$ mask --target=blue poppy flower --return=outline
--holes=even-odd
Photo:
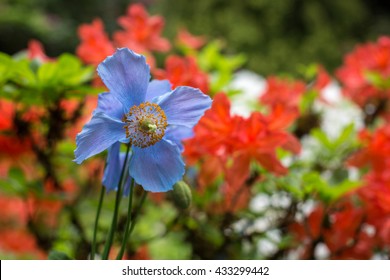
[[[125,48],[121,48],[113,55],[104,60],[98,67],[98,73],[110,92],[99,94],[98,106],[94,112],[92,118],[83,128],[76,138],[75,161],[79,164],[88,158],[110,148],[110,152],[116,142],[129,143],[132,147],[132,152],[129,163],[129,175],[147,191],[160,192],[171,190],[173,185],[182,178],[184,171],[184,163],[181,157],[181,138],[189,134],[192,128],[211,105],[211,99],[198,89],[184,86],[178,87],[172,91],[169,81],[150,81],[150,71],[144,56],[135,53]],[[112,172],[107,175],[114,176]]]

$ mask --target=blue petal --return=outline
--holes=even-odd
[[[167,93],[171,91],[171,85],[169,81],[167,80],[152,80],[149,84],[147,91],[145,100],[147,101],[151,101],[152,99],[156,97]]]
[[[154,145],[146,148],[133,147],[133,154],[129,165],[130,175],[135,179],[136,183],[142,186],[145,190],[153,192],[164,192],[172,190],[174,184],[181,179],[184,174],[184,162],[182,161],[179,148],[173,143],[163,139]]]
[[[113,190],[117,190],[119,183],[120,176],[121,170],[123,163],[121,164],[119,156],[120,146],[120,142],[117,142],[111,146],[108,150],[108,154],[102,182],[105,187],[106,187],[107,191],[107,192]]]
[[[104,93],[99,94],[98,99],[98,104],[96,110],[94,111],[95,113],[99,112],[103,112],[107,115],[113,118],[121,120],[124,114],[124,110],[122,105],[115,97],[115,95],[107,92],[106,92]]]
[[[150,71],[149,67],[146,63],[145,57],[137,54],[126,48],[118,49],[114,55],[108,57],[99,65],[97,70],[104,83],[115,97],[123,106],[124,111],[126,112],[134,105],[138,105],[145,101],[145,97],[150,77]]]
[[[176,88],[175,90],[162,96],[155,98],[154,101],[156,103],[163,109],[167,117],[169,125],[182,125],[191,128],[195,125],[202,116],[206,110],[210,108],[212,100],[211,101],[210,97],[204,94],[198,89],[193,88],[185,86],[181,86]]]
[[[108,192],[112,190],[117,190],[120,182],[120,177],[122,169],[124,164],[125,158],[125,153],[120,153],[120,143],[118,142],[109,147],[107,160],[102,183],[106,188]],[[127,171],[125,175],[126,177],[124,192],[124,195],[128,195],[130,188],[130,177]]]
[[[88,158],[101,152],[105,150],[118,141],[126,141],[125,129],[123,127],[124,123],[118,120],[112,118],[106,115],[102,112],[96,112],[93,116],[91,120],[84,126],[81,132],[77,135],[76,140],[77,147],[75,151],[75,161],[79,164]]]
[[[128,172],[126,175],[125,173],[126,177],[123,191],[123,195],[126,196],[128,196],[130,192],[131,188],[131,179],[133,179],[129,176]],[[122,153],[121,156],[123,156],[122,158],[124,159],[124,153]]]
[[[178,146],[181,152],[182,152],[184,148],[182,142],[185,139],[190,138],[194,135],[192,128],[189,128],[185,126],[168,126],[165,132],[165,134],[164,138],[173,142]]]

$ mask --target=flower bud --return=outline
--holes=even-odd
[[[192,195],[190,187],[183,181],[179,181],[173,186],[172,195],[173,200],[176,206],[182,209],[186,209],[190,206],[192,199]]]

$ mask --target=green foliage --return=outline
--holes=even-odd
[[[309,111],[314,103],[318,96],[318,92],[315,90],[310,90],[305,92],[300,102],[299,107],[301,113],[303,114]]]
[[[335,201],[347,193],[355,189],[360,186],[360,182],[354,182],[349,180],[345,180],[340,183],[336,185],[332,185],[327,182],[323,179],[319,173],[315,172],[311,172],[303,175],[302,180],[303,192],[307,194],[307,196],[318,195],[319,199],[326,203],[330,203]]]
[[[63,54],[57,60],[48,62],[32,61],[22,57],[13,58],[5,54],[0,53],[0,72],[1,76],[0,81],[2,96],[10,99],[17,100],[28,105],[46,105],[57,102],[63,98],[75,98],[82,99],[88,94],[98,93],[100,89],[94,89],[85,84],[93,78],[94,69],[90,66],[83,66],[78,58],[69,54]]]
[[[335,171],[340,168],[345,159],[358,147],[358,143],[356,139],[356,132],[353,124],[345,126],[339,136],[332,140],[325,132],[320,129],[316,128],[311,131],[311,135],[318,143],[318,149],[314,149],[315,156],[314,157],[318,163],[321,168],[328,169]]]
[[[13,168],[9,170],[7,178],[0,178],[0,183],[2,192],[8,195],[12,195],[24,197],[28,191],[25,176],[22,170],[18,168]]]
[[[388,78],[384,78],[380,73],[372,72],[367,72],[366,74],[365,72],[365,77],[369,83],[370,83],[377,88],[380,89],[386,90],[390,88],[390,79]]]
[[[222,54],[222,43],[219,41],[212,41],[206,45],[198,55],[198,61],[202,69],[210,73],[213,73],[213,78],[211,82],[211,92],[216,93],[220,91],[229,84],[232,79],[234,71],[236,70],[244,64],[246,60],[245,56],[241,54],[228,56]]]
[[[162,260],[167,260],[165,259],[173,260],[188,259],[191,253],[191,249],[190,245],[185,243],[184,240],[185,237],[183,233],[178,232],[174,232],[167,235],[165,238],[156,240],[149,244],[149,248],[150,254],[153,259]]]

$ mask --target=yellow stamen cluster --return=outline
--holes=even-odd
[[[124,115],[123,120],[126,123],[124,127],[126,132],[126,137],[130,139],[130,144],[139,147],[143,148],[151,146],[158,142],[162,139],[165,134],[165,131],[168,124],[166,116],[164,112],[158,104],[148,102],[144,102],[137,106],[135,105],[131,107],[128,113]]]

